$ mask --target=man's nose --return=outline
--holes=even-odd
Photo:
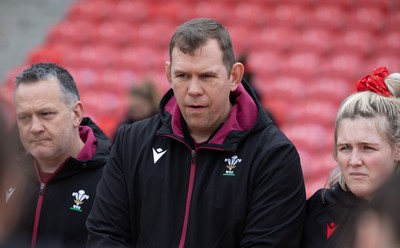
[[[40,118],[39,118],[35,116],[33,116],[31,120],[31,124],[30,131],[33,133],[35,133],[43,131],[44,129],[43,123],[41,122]]]
[[[192,78],[189,83],[188,88],[188,93],[191,95],[196,95],[201,94],[203,90],[201,86],[201,83],[198,77],[192,77]]]

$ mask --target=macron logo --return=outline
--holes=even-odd
[[[168,151],[166,150],[164,151],[160,148],[154,149],[153,147],[153,154],[154,164]]]
[[[6,203],[7,203],[11,196],[14,192],[16,188],[15,187],[13,188],[9,188],[6,192]]]
[[[330,222],[332,223],[328,223],[326,224],[327,232],[327,240],[329,239],[335,230],[337,226],[334,222]]]

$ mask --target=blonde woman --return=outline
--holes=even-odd
[[[341,231],[346,224],[352,221],[360,206],[367,205],[374,197],[376,192],[385,181],[398,170],[400,158],[400,100],[391,93],[385,83],[385,79],[388,75],[386,68],[380,67],[374,71],[374,75],[365,77],[357,82],[357,92],[353,94],[344,100],[338,112],[335,125],[334,140],[335,145],[333,155],[338,164],[337,174],[332,178],[334,182],[329,188],[319,189],[307,202],[307,214],[303,238],[303,247],[335,247],[341,236]]]

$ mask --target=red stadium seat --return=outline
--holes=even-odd
[[[307,87],[307,99],[311,100],[322,101],[329,101],[333,104],[338,105],[349,95],[353,92],[355,85],[355,81],[352,80],[344,75],[341,77],[328,76],[322,77],[317,77],[309,81],[309,87]]]
[[[361,29],[357,28],[358,29],[347,29],[345,33],[335,39],[335,44],[337,49],[341,52],[357,53],[361,57],[366,57],[371,56],[375,53],[377,49],[377,45],[376,40],[379,35],[375,35],[365,29]]]
[[[384,34],[385,35],[375,37],[378,49],[378,54],[386,54],[391,52],[389,51],[393,51],[398,53],[400,50],[400,30],[392,30],[394,31],[389,31]],[[400,17],[399,20],[400,22]]]
[[[256,44],[257,48],[258,49],[262,48],[268,50],[268,51],[285,52],[292,49],[293,47],[294,41],[294,37],[292,31],[287,28],[281,27],[272,27],[268,28],[264,28],[260,30],[259,31],[258,39],[259,39]]]
[[[261,84],[257,84],[256,86],[264,96],[265,93],[270,98],[276,98],[285,99],[285,101],[290,102],[296,101],[299,99],[303,99],[306,94],[306,84],[304,84],[302,79],[298,77],[291,75],[293,76],[278,76],[267,78]]]
[[[288,3],[286,4],[281,4],[274,6],[273,11],[270,13],[274,16],[270,20],[272,25],[275,26],[281,26],[287,28],[294,28],[292,29],[300,28],[307,24],[306,22],[307,20],[307,9],[302,6],[303,5],[295,4]]]
[[[71,5],[66,15],[66,19],[71,20],[79,21],[80,20],[85,20],[98,23],[101,22],[106,21],[114,17],[117,10],[117,5],[113,1],[107,0],[88,0],[84,1],[77,1],[75,4]]]
[[[365,6],[358,6],[357,8],[351,9],[351,14],[348,15],[349,20],[348,21],[349,25],[354,28],[362,29],[366,30],[370,32],[380,32],[384,31],[386,24],[387,26],[386,14],[380,9],[373,6],[363,5]]]
[[[136,1],[125,0],[117,2],[115,18],[117,18],[123,21],[125,21],[129,23],[142,23],[146,21],[149,15],[150,10],[149,9],[149,4],[145,1]]]
[[[159,48],[164,50],[168,47],[169,43],[170,37],[174,31],[174,27],[175,28],[171,22],[163,22],[160,21],[156,22],[148,22],[144,23],[137,27],[137,39],[136,44],[147,47],[151,44],[154,48],[159,49]]]
[[[298,47],[294,48],[297,50],[302,50],[306,51],[315,52],[321,55],[324,55],[331,52],[334,48],[332,43],[332,39],[336,35],[324,28],[309,28],[299,33],[296,38],[296,41],[298,41]]]
[[[297,103],[295,107],[289,108],[287,112],[287,121],[291,123],[295,123],[299,124],[304,123],[308,123],[311,121],[318,120],[318,123],[327,127],[331,126],[335,123],[336,115],[339,105],[329,102],[331,101],[326,101],[309,99],[308,101],[302,101]]]
[[[91,91],[95,88],[99,87],[100,83],[100,72],[95,69],[91,67],[70,67],[68,68],[76,83],[81,93],[82,92],[87,91]]]
[[[67,42],[74,45],[79,46],[84,46],[95,42],[96,34],[96,26],[92,23],[88,21],[84,20],[80,20],[70,21],[66,20],[53,26],[48,35],[45,41],[50,44],[55,44],[59,42]]]
[[[187,2],[181,1],[172,1],[165,5],[161,0],[159,4],[149,4],[149,15],[148,20],[151,20],[153,22],[160,22],[164,23],[167,22],[180,23],[188,20],[192,16],[193,16],[195,12],[195,8],[192,6],[188,6]]]
[[[41,47],[37,47],[31,50],[28,55],[27,60],[27,64],[32,64],[42,62],[50,62],[62,65],[63,63],[63,59],[62,55],[59,51],[48,46],[43,46]]]
[[[309,15],[307,15],[308,19],[308,24],[312,27],[326,28],[332,31],[343,30],[347,23],[347,15],[345,15],[340,5],[339,5],[333,3],[329,5],[327,4],[318,4],[315,8],[308,11]]]
[[[285,99],[283,98],[275,98],[263,97],[263,103],[262,101],[263,106],[265,106],[270,110],[273,115],[274,119],[276,122],[278,126],[280,126],[286,123],[287,119],[287,114],[286,114],[291,105],[291,103]]]
[[[228,24],[229,23],[228,19],[230,16],[234,11],[232,5],[228,5],[222,4],[217,1],[213,2],[203,1],[198,1],[198,2],[195,6],[195,15],[198,17],[207,17],[212,18],[224,24],[224,23]]]
[[[70,5],[69,9],[67,10],[66,17],[65,19],[68,20],[72,21],[85,19],[86,20],[90,20],[95,19],[94,14],[96,10],[96,3],[92,1],[79,1],[74,4]]]
[[[374,57],[373,60],[371,60],[369,64],[371,66],[367,68],[375,68],[383,65],[390,69],[390,72],[398,72],[400,67],[400,63],[399,54],[394,52],[396,51],[396,50],[393,50],[393,52],[389,51],[386,53],[382,53]],[[400,51],[398,49],[397,52]]]
[[[227,25],[239,25],[243,28],[248,27],[246,28],[251,28],[255,25],[260,23],[257,23],[259,17],[261,16],[265,16],[266,14],[266,10],[262,8],[258,5],[249,1],[247,2],[242,2],[237,4],[233,9],[233,15],[228,17],[229,19],[227,23]],[[226,8],[231,8],[230,5],[225,5],[228,7]],[[261,24],[265,24],[267,22],[265,22]]]
[[[364,69],[365,61],[358,53],[352,53],[349,51],[338,51],[322,61],[321,62],[322,73],[335,77],[341,77],[346,76],[350,78],[355,74]]]
[[[332,147],[332,142],[328,137],[333,137],[333,133],[331,128],[321,124],[315,120],[310,120],[310,123],[291,123],[287,122],[280,126],[283,132],[292,140],[296,147],[300,147],[314,153],[324,153],[327,149]]]
[[[275,52],[271,49],[272,50],[268,50],[258,51],[248,54],[247,68],[245,68],[245,71],[255,72],[256,75],[259,75],[260,82],[264,84],[268,82],[269,80],[268,76],[270,75],[279,74],[283,67],[286,66],[286,61],[285,57],[280,54]]]
[[[314,76],[319,74],[320,63],[320,59],[319,55],[314,52],[308,51],[304,52],[292,52],[289,56],[288,54],[287,63],[287,73],[293,75],[297,75],[298,77],[305,78],[310,78]]]

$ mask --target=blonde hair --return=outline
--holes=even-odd
[[[400,73],[391,73],[391,74],[387,76],[384,80],[385,84],[389,91],[392,95],[398,98],[400,97]]]
[[[376,132],[379,135],[393,148],[400,146],[400,99],[393,97],[388,97],[369,91],[365,91],[352,94],[343,101],[339,109],[336,119],[334,133],[334,144],[333,157],[337,162],[337,149],[338,127],[342,120],[347,119],[362,119],[369,123]],[[345,181],[340,169],[334,169],[328,179],[328,184],[331,188],[338,181],[343,190],[348,191],[348,187],[346,186]],[[396,166],[400,167],[400,160]]]

